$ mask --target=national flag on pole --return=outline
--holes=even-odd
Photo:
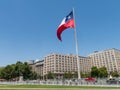
[[[74,28],[75,41],[76,45],[76,51],[77,61],[78,75],[78,80],[81,79],[80,70],[79,58],[78,49],[78,44],[76,31],[75,22],[74,11],[74,7],[73,10],[64,18],[63,19],[57,30],[57,36],[59,40],[62,40],[61,37],[62,32],[66,29],[69,28]]]
[[[62,41],[61,35],[64,30],[68,28],[74,28],[75,27],[74,23],[73,12],[72,10],[65,18],[64,17],[61,23],[58,27],[57,31],[57,35],[58,39]]]

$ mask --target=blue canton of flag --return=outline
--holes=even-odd
[[[73,11],[71,11],[66,17],[65,22],[66,22],[71,19],[73,19]]]

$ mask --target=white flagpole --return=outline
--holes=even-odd
[[[74,24],[74,33],[76,46],[76,50],[77,62],[78,74],[78,79],[81,79],[80,70],[80,65],[78,53],[78,43],[76,30],[75,17],[74,13],[74,9],[73,7],[73,12]]]

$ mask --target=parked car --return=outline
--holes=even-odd
[[[113,79],[110,79],[106,81],[108,85],[109,84],[120,84],[120,79],[116,79],[112,78]]]
[[[96,78],[88,77],[90,78],[85,78],[85,81],[92,82],[97,82],[97,79]]]

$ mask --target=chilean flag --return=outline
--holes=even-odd
[[[73,11],[71,11],[62,21],[60,25],[58,27],[57,32],[57,36],[60,41],[62,41],[61,36],[62,33],[65,29],[70,28],[74,28],[75,27],[74,22],[73,15]]]

